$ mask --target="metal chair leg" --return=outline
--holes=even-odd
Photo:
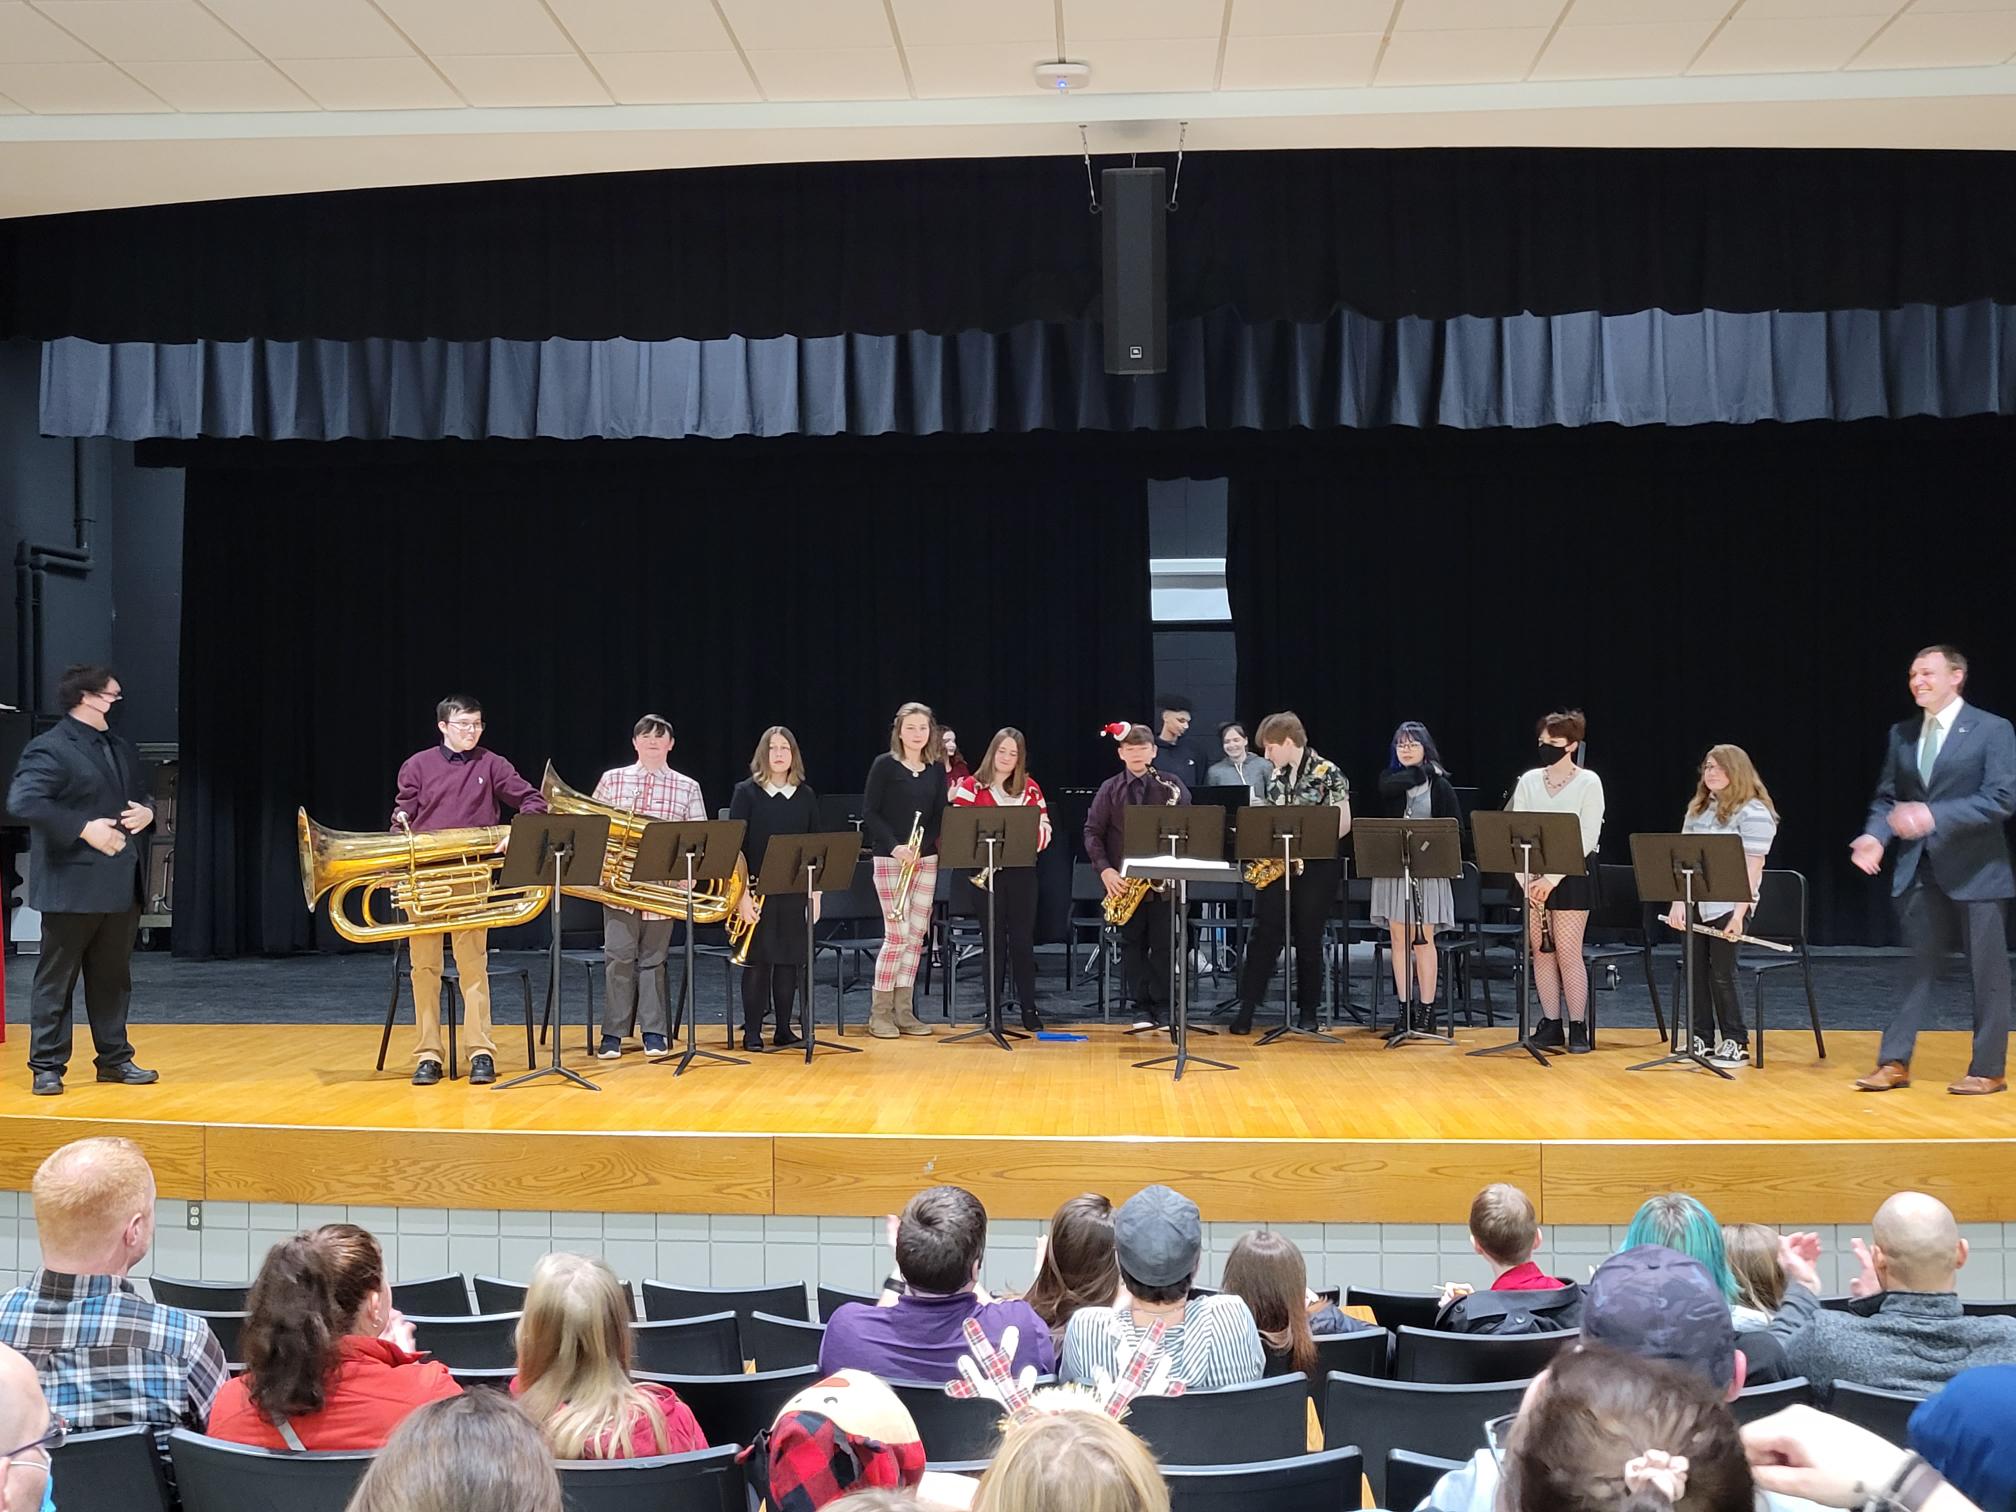
[[[402,956],[406,949],[405,941],[396,941],[392,959],[391,986],[389,1002],[375,1068],[383,1072],[389,1047],[389,1042],[399,1003],[401,976],[400,968]]]
[[[529,970],[520,973],[520,977],[523,1000],[527,1063],[528,1070],[536,1068],[533,1021],[533,1006],[529,983]]]
[[[1810,955],[1802,940],[1800,952],[1801,966],[1811,1025],[1816,1044],[1817,1058],[1826,1059],[1824,1041],[1811,972]]]
[[[448,1040],[449,1079],[458,1079],[460,1075],[457,1028],[462,1006],[462,995],[459,988],[459,979],[449,980],[444,977],[442,987],[444,1015],[446,1019]]]
[[[1666,1021],[1656,983],[1652,951],[1649,941],[1641,948],[1641,956],[1658,1032],[1662,1040],[1667,1038]],[[1676,1002],[1676,1013],[1680,1010]]]

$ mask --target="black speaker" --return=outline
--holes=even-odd
[[[1163,372],[1167,363],[1166,260],[1167,171],[1154,167],[1103,170],[1101,191],[1104,365],[1108,374],[1137,375]]]

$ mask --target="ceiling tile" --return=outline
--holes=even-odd
[[[1813,19],[1868,16],[1887,19],[1903,8],[1904,0],[1746,0],[1736,19],[1746,20],[1769,19]]]
[[[1552,28],[1568,0],[1405,0],[1394,27],[1395,32],[1427,30],[1506,30],[1537,27]]]
[[[25,108],[4,96],[0,96],[0,115],[16,115],[29,113]]]
[[[1584,26],[1639,24],[1680,21],[1720,22],[1734,7],[1734,0],[1575,0],[1565,19],[1565,25]]]
[[[0,58],[10,63],[97,61],[97,55],[88,47],[20,0],[8,0],[0,5]]]
[[[366,58],[412,56],[412,49],[369,0],[203,0],[207,7],[268,58]]]
[[[32,112],[46,114],[98,114],[157,113],[171,111],[171,107],[108,62],[61,62],[41,64],[0,63],[0,93],[12,98]]]
[[[1328,35],[1384,32],[1395,8],[1396,0],[1234,0],[1230,36]]]
[[[578,53],[541,55],[437,55],[433,59],[471,106],[496,108],[607,105],[611,97]]]
[[[1914,11],[1900,17],[1851,62],[1853,68],[1927,68],[1999,65],[2016,52],[2016,12],[1952,13],[1922,13]]]
[[[432,56],[480,56],[505,54],[554,55],[566,52],[573,45],[538,0],[376,0],[380,7],[421,51]]]
[[[1177,38],[1091,45],[1073,52],[1090,63],[1093,71],[1093,87],[1103,93],[1209,91],[1217,71],[1218,38]]]
[[[1033,72],[1034,65],[1050,51],[1027,42],[997,42],[965,45],[909,45],[904,49],[919,98],[1003,97],[1034,95],[1040,90]],[[1103,81],[1095,69],[1091,86],[1098,89]]]
[[[1621,26],[1563,26],[1556,33],[1530,74],[1536,80],[1592,79],[1679,76],[1714,29],[1710,20]]]
[[[895,45],[881,0],[722,0],[723,12],[745,51],[799,52],[820,48],[849,49],[889,48]]]
[[[1832,71],[1841,68],[1882,22],[1877,16],[1792,19],[1755,19],[1739,14],[1723,27],[1689,71],[1690,75]]]
[[[767,98],[772,101],[906,99],[910,91],[899,58],[893,46],[878,48],[836,49],[786,49],[748,53],[749,59]]]
[[[209,62],[187,61],[136,63],[128,66],[135,77],[182,112],[203,112],[314,110],[315,103],[265,59]]]
[[[39,10],[113,61],[201,61],[254,58],[254,51],[193,0],[40,0]]]
[[[1055,7],[1051,0],[893,0],[893,8],[906,52],[913,46],[946,46],[1012,42],[1040,44],[1046,53],[1054,51],[1056,38]],[[1032,54],[1029,59],[1032,66],[1040,54]]]
[[[463,107],[465,103],[427,62],[411,55],[401,58],[286,60],[277,65],[318,103],[330,110],[391,110]]]
[[[1064,0],[1064,25],[1067,51],[1077,55],[1084,43],[1118,39],[1218,38],[1223,26],[1224,0]]]
[[[1994,12],[2016,10],[2016,0],[1917,0],[1910,10],[1912,14],[1956,12]]]
[[[1530,28],[1395,33],[1389,42],[1374,83],[1380,85],[1423,85],[1519,81],[1525,76],[1548,33],[1546,28]]]
[[[1221,84],[1223,90],[1248,90],[1357,87],[1368,85],[1382,38],[1379,32],[1340,35],[1234,36],[1228,39]]]
[[[548,0],[554,14],[584,52],[606,54],[732,51],[732,41],[711,0]]]
[[[761,98],[739,54],[732,51],[589,54],[590,60],[619,104],[663,104],[753,102]]]

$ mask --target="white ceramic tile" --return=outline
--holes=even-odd
[[[1381,1249],[1388,1254],[1407,1252],[1434,1252],[1438,1243],[1437,1225],[1428,1224],[1386,1224],[1381,1226]]]
[[[366,1229],[382,1240],[387,1236],[397,1233],[399,1208],[386,1206],[352,1206],[348,1208],[348,1221]]]
[[[455,1209],[448,1212],[448,1230],[449,1234],[480,1236],[494,1236],[500,1234],[500,1216],[497,1210],[467,1210]]]
[[[733,1214],[729,1215],[714,1215],[709,1221],[708,1236],[715,1241],[760,1241],[765,1235],[765,1217],[761,1215]],[[661,1223],[660,1236],[664,1238],[664,1230]]]
[[[17,1215],[23,1194],[10,1191],[0,1191],[0,1217],[12,1218]],[[157,1213],[160,1206],[157,1200]]]
[[[398,1230],[400,1234],[419,1234],[444,1235],[449,1232],[448,1213],[446,1209],[436,1208],[401,1208],[398,1213]]]
[[[250,1225],[250,1204],[242,1202],[224,1202],[210,1201],[203,1204],[203,1224],[206,1229],[247,1229]]]
[[[656,1236],[656,1215],[648,1213],[610,1213],[603,1216],[603,1231],[606,1239],[653,1240]]]
[[[1380,1233],[1378,1224],[1324,1224],[1324,1248],[1330,1252],[1377,1252],[1380,1247]]]
[[[0,1219],[0,1270],[10,1271],[16,1268],[18,1251],[18,1223],[13,1217]]]
[[[202,1234],[182,1228],[157,1227],[150,1257],[154,1273],[182,1279],[202,1279]],[[27,1269],[29,1264],[28,1253],[33,1246],[23,1244],[17,1263],[18,1268]]]
[[[445,1258],[437,1270],[423,1271],[409,1266],[408,1274],[434,1274],[451,1271],[473,1276],[478,1274],[499,1275],[503,1264],[502,1241],[498,1236],[456,1234],[451,1232],[446,1238]],[[402,1248],[406,1241],[402,1235]]]
[[[1611,1229],[1605,1226],[1565,1225],[1552,1226],[1548,1231],[1550,1246],[1556,1252],[1574,1254],[1606,1254],[1615,1249]]]
[[[752,1243],[714,1243],[710,1256],[711,1279],[707,1284],[718,1287],[745,1286],[752,1277],[764,1274],[764,1246]]]
[[[303,1226],[299,1209],[295,1204],[253,1203],[248,1205],[248,1227],[258,1230],[294,1232]]]
[[[201,1233],[201,1279],[210,1281],[249,1282],[252,1268],[248,1256],[248,1234],[241,1228],[206,1228]]]
[[[508,1238],[536,1238],[548,1241],[552,1235],[552,1213],[540,1211],[522,1211],[501,1210],[497,1216],[499,1234]]]
[[[819,1260],[816,1243],[773,1242],[765,1245],[761,1279],[764,1284],[808,1283],[816,1284]]]
[[[552,1238],[540,1236],[514,1236],[506,1234],[497,1241],[497,1254],[495,1267],[481,1270],[465,1270],[465,1275],[488,1274],[503,1279],[522,1283],[528,1281],[535,1264],[556,1247]]]
[[[634,1287],[644,1279],[656,1279],[657,1242],[654,1238],[634,1237],[605,1239],[601,1255],[621,1280]]]
[[[868,1244],[880,1237],[879,1220],[870,1218],[822,1217],[818,1221],[818,1236],[822,1245],[843,1244]]]
[[[556,1212],[551,1215],[551,1235],[556,1241],[572,1239],[600,1239],[604,1233],[603,1214],[587,1212]],[[557,1249],[570,1248],[566,1245],[557,1243],[553,1247]]]
[[[711,1262],[710,1247],[704,1241],[684,1240],[668,1240],[661,1238],[656,1243],[655,1270],[650,1278],[679,1286],[703,1286],[711,1284]]]
[[[398,1237],[398,1269],[392,1273],[399,1278],[421,1278],[439,1275],[458,1268],[449,1261],[449,1237],[444,1233],[406,1233]]]
[[[811,1216],[765,1216],[763,1225],[765,1243],[816,1244],[820,1241],[819,1219]]]
[[[819,1250],[817,1284],[855,1292],[876,1292],[886,1271],[874,1263],[874,1253],[869,1247],[860,1245],[838,1246],[825,1245]]]

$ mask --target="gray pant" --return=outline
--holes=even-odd
[[[1917,1034],[1948,952],[1958,945],[1969,957],[1972,977],[1974,1032],[1969,1074],[1990,1077],[2004,1076],[2011,1023],[2011,975],[2005,940],[2005,900],[1953,900],[1936,884],[1921,856],[1918,876],[1899,902],[1906,937],[1916,956],[1912,981],[1901,1008],[1883,1034],[1878,1060],[1909,1063]]]
[[[604,906],[604,949],[607,982],[602,1034],[624,1038],[641,1025],[643,1033],[667,1035],[666,959],[676,919],[645,920],[638,913]]]

